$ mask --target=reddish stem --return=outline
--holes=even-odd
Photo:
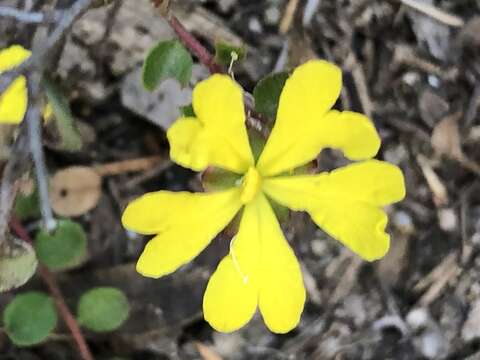
[[[222,71],[221,67],[216,63],[214,58],[210,52],[187,30],[173,14],[169,14],[168,21],[170,25],[184,44],[199,60],[203,64],[209,68],[209,70],[212,74],[217,73],[221,73]]]
[[[49,290],[55,302],[57,308],[66,325],[69,329],[76,344],[79,350],[81,358],[84,360],[95,360],[87,344],[79,326],[74,316],[73,316],[65,302],[64,298],[58,285],[54,275],[43,265],[39,265],[39,273]],[[32,244],[32,240],[28,233],[21,223],[17,218],[12,216],[10,222],[10,226],[14,231],[18,237],[27,242]]]

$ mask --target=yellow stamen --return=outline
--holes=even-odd
[[[254,167],[250,167],[247,173],[245,174],[242,185],[241,201],[245,204],[253,200],[257,194],[260,188],[261,184],[261,178],[259,173]]]

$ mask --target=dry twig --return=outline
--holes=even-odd
[[[403,4],[434,19],[440,22],[449,26],[456,27],[462,27],[465,23],[463,19],[455,15],[450,14],[432,5],[415,0],[401,0],[402,4]]]

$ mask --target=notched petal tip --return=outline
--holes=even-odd
[[[136,271],[141,275],[145,277],[157,279],[167,274],[162,268],[158,266],[159,261],[162,261],[158,257],[154,249],[153,239],[148,242],[143,251],[136,264]]]
[[[390,235],[385,232],[386,227],[388,222],[388,218],[385,213],[385,216],[382,216],[378,221],[375,227],[375,238],[371,239],[370,243],[369,250],[361,253],[357,253],[361,258],[367,261],[371,262],[382,259],[388,252],[390,247]]]
[[[227,255],[220,263],[208,283],[203,300],[203,310],[205,319],[216,331],[227,333],[235,331],[239,329],[248,323],[256,312],[257,304],[257,287],[251,282],[245,282],[236,268],[230,255]]]
[[[327,114],[325,120],[331,116],[330,120],[332,124],[337,130],[332,133],[333,145],[335,148],[335,142],[343,152],[346,157],[355,161],[370,159],[374,157],[379,151],[381,144],[381,139],[371,119],[363,114],[349,111],[340,112],[333,110]],[[337,135],[338,137],[337,141],[334,140]]]
[[[201,171],[207,168],[208,164],[208,143],[204,141],[204,133],[200,121],[195,118],[190,117],[186,118],[180,118],[167,130],[167,136],[170,146],[170,158],[176,163],[184,167],[190,168],[195,171]]]

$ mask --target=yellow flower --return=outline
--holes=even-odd
[[[27,97],[26,80],[24,76],[18,76],[12,83],[3,94],[0,95],[0,123],[18,124],[23,120],[27,107]],[[23,62],[31,55],[30,51],[25,49],[19,45],[13,45],[10,47],[0,51],[0,73],[10,70],[19,65]]]
[[[28,98],[26,83],[26,78],[22,75],[15,79],[10,85],[4,93],[0,95],[0,124],[19,124],[23,119],[27,110]],[[28,59],[31,55],[31,52],[20,45],[13,45],[8,48],[0,50],[0,74],[3,72],[8,71],[18,66]],[[46,121],[50,120],[53,116],[53,109],[50,103],[47,103],[43,109],[43,119]]]
[[[193,93],[193,107],[197,117],[181,117],[168,131],[171,158],[180,165],[199,171],[215,166],[243,175],[239,184],[227,190],[209,193],[197,193],[161,191],[147,194],[132,202],[125,210],[122,220],[125,227],[139,233],[156,235],[147,245],[138,262],[137,269],[142,275],[157,278],[171,273],[197,256],[243,207],[243,211],[238,233],[231,243],[229,254],[223,258],[208,283],[203,302],[204,317],[217,331],[230,332],[244,326],[252,317],[258,307],[268,328],[275,333],[286,333],[298,324],[305,303],[305,291],[299,264],[281,229],[272,209],[269,198],[296,211],[307,211],[321,228],[367,261],[382,258],[389,248],[389,236],[385,232],[387,217],[382,207],[402,199],[405,194],[402,172],[391,164],[371,159],[379,151],[380,139],[371,121],[361,114],[331,110],[341,91],[341,71],[333,64],[319,60],[308,62],[296,69],[287,81],[281,94],[276,123],[258,160],[254,161],[245,126],[245,115],[242,88],[226,75],[214,75],[197,85]],[[290,170],[310,162],[326,147],[340,149],[350,160],[364,160],[327,173],[313,175],[287,176]]]

